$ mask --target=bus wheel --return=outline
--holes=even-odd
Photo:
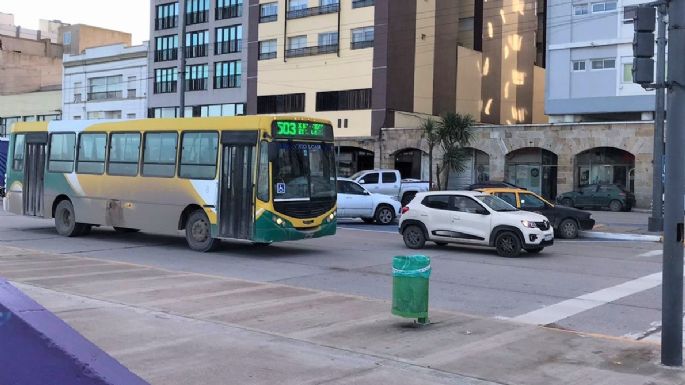
[[[141,231],[139,229],[120,227],[114,227],[114,229],[116,232],[123,233],[133,233]]]
[[[87,224],[77,223],[76,221],[75,212],[72,203],[68,200],[63,200],[56,206],[54,217],[56,230],[61,236],[72,237],[83,235],[86,231]]]
[[[203,252],[209,252],[215,250],[219,245],[221,241],[218,239],[211,237],[211,226],[209,220],[204,212],[200,210],[197,210],[190,215],[186,224],[186,239],[189,246],[192,250]]]

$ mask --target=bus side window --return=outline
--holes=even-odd
[[[145,133],[143,165],[142,172],[143,176],[156,177],[174,177],[176,170],[177,146],[177,133]]]
[[[50,145],[48,170],[49,172],[66,173],[70,173],[74,171],[75,149],[75,145],[76,137],[74,133],[56,133],[51,135]]]
[[[179,167],[179,177],[189,179],[201,179],[210,180],[216,178],[218,146],[218,133],[214,132],[186,132],[182,134],[182,140],[181,159]]]
[[[105,167],[107,136],[105,133],[84,133],[79,135],[79,145],[76,168],[77,173],[88,174],[95,174],[99,175],[104,173]]]
[[[16,134],[15,137],[15,143],[13,151],[13,160],[12,169],[15,171],[23,171],[24,165],[25,140],[25,134]]]
[[[268,202],[270,197],[269,191],[270,187],[269,168],[269,143],[263,140],[260,145],[259,164],[257,190],[257,198],[264,202]]]
[[[138,168],[140,153],[140,133],[119,133],[111,135],[110,151],[109,155],[108,174],[112,175],[127,176],[136,176],[138,173]]]

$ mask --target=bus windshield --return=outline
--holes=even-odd
[[[277,156],[273,163],[273,189],[275,201],[288,200],[334,199],[336,195],[336,186],[334,152],[330,144],[322,143],[285,141],[274,142],[277,147]]]

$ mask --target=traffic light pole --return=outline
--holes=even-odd
[[[666,18],[668,10],[667,5],[663,4],[657,7],[658,16],[657,25],[657,55],[656,84],[659,85],[656,89],[656,94],[654,128],[653,163],[652,202],[652,214],[648,221],[648,231],[659,232],[663,231],[663,186],[664,144],[665,90],[664,86],[665,82],[666,56],[666,31],[667,23]]]
[[[685,86],[685,15],[685,0],[670,0],[668,18],[669,22],[668,83],[668,115],[666,135],[666,155],[665,205],[663,259],[661,363],[667,366],[683,366],[683,239],[685,187],[685,152],[682,147],[685,142]]]

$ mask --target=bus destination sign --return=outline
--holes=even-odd
[[[332,132],[327,124],[302,121],[276,121],[274,124],[274,136],[280,137],[297,138],[307,138],[326,139]]]

